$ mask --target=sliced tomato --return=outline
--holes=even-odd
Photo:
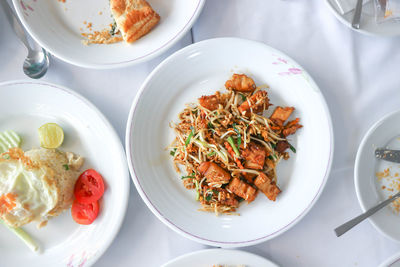
[[[98,201],[96,201],[92,203],[80,203],[76,200],[75,200],[72,205],[71,212],[73,218],[76,223],[84,225],[89,225],[97,218],[99,210],[99,206]]]
[[[93,169],[88,169],[81,174],[78,179],[75,185],[74,192],[75,197],[78,202],[83,203],[91,203],[99,200],[102,196],[104,192],[104,184],[102,176],[98,172]]]

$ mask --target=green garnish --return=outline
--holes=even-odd
[[[271,160],[274,160],[274,158],[270,155],[267,157]]]
[[[172,156],[176,156],[175,155],[177,149],[175,147],[174,149],[170,151],[170,155]]]
[[[214,127],[212,123],[210,122],[208,122],[207,126],[208,124],[208,128],[213,129],[214,129]]]
[[[234,151],[237,157],[241,156],[240,155],[240,153],[234,142],[233,138],[230,136],[227,138],[228,143],[230,144]]]
[[[32,237],[21,228],[15,228],[8,225],[2,220],[0,218],[0,223],[2,223],[4,225],[12,232],[24,242],[31,250],[36,252],[37,251],[39,250],[39,246],[32,238]]]
[[[242,97],[242,101],[246,101],[246,96],[242,94],[238,94]]]
[[[189,145],[190,141],[194,134],[194,128],[192,127],[190,128],[192,129],[188,137],[185,142],[185,147],[187,147]]]
[[[64,164],[63,166],[65,170],[69,170],[69,165],[68,164]]]
[[[10,156],[7,154],[5,154],[1,157],[3,157],[3,159],[10,159]]]
[[[296,152],[295,146],[294,148],[289,142],[288,145],[289,143],[289,147],[295,154]]]
[[[276,149],[276,144],[272,143],[271,144],[272,148],[275,149]]]
[[[214,156],[216,153],[217,152],[213,151],[209,153],[208,152],[207,156],[210,157]]]
[[[206,195],[205,199],[208,203],[212,198],[213,194],[212,190],[211,192],[207,192]]]
[[[197,180],[195,180],[196,194],[196,200],[199,200],[200,195],[199,188],[199,184]]]
[[[181,178],[182,180],[185,179],[191,178],[195,178],[195,174],[193,171],[192,175],[188,176],[190,175],[186,176],[182,176]]]
[[[237,134],[237,146],[240,147],[242,140],[241,141],[241,136],[240,132],[236,127],[237,124],[235,123],[233,123],[233,128],[234,130]]]
[[[114,21],[111,27],[111,30],[109,32],[111,36],[115,35],[117,32],[118,31],[117,28],[116,22]]]

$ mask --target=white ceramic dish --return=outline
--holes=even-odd
[[[153,213],[162,221],[174,230],[188,238],[209,245],[227,247],[238,247],[256,244],[272,238],[282,233],[291,227],[305,215],[316,201],[324,186],[329,173],[333,151],[333,136],[330,116],[322,94],[311,78],[299,65],[282,53],[261,43],[242,39],[230,38],[221,38],[200,42],[182,49],[165,60],[151,73],[142,86],[132,106],[127,125],[126,150],[132,178],[142,198]],[[251,205],[242,205],[238,210],[241,216],[216,216],[212,213],[199,212],[200,204],[195,201],[195,193],[184,188],[178,174],[174,171],[169,153],[165,149],[175,136],[169,126],[169,122],[177,120],[177,116],[186,103],[194,101],[202,95],[209,94],[223,88],[224,82],[235,72],[243,72],[253,77],[258,85],[269,83],[271,88],[268,93],[272,103],[293,106],[297,108],[296,115],[300,117],[304,127],[292,140],[298,150],[291,160],[278,165],[278,183],[283,192],[275,203],[260,195]]]
[[[147,35],[130,45],[123,42],[107,45],[92,45],[86,46],[81,43],[82,38],[81,33],[89,31],[85,22],[93,24],[93,30],[101,30],[109,27],[109,24],[113,22],[109,8],[109,0],[89,0],[83,1],[67,0],[64,4],[57,0],[13,0],[14,6],[20,19],[33,38],[42,46],[55,56],[69,63],[83,67],[105,69],[137,64],[151,59],[161,54],[178,41],[191,27],[202,10],[205,0],[149,0],[150,5],[161,15],[160,23]]]
[[[237,250],[215,249],[206,249],[183,255],[166,263],[161,267],[189,267],[187,266],[196,267],[210,267],[216,265],[228,266],[233,267],[239,266],[252,267],[279,267],[273,263],[266,259],[254,254],[242,251]]]
[[[382,188],[383,185],[388,186],[387,182],[392,179],[395,180],[395,178],[385,179],[378,179],[375,174],[389,168],[391,174],[398,172],[400,174],[400,165],[381,160],[375,158],[374,152],[377,147],[384,147],[388,146],[394,149],[400,149],[400,111],[397,111],[384,117],[372,126],[363,139],[358,150],[355,165],[355,186],[358,199],[362,210],[365,211],[379,203],[395,193]],[[393,240],[400,242],[400,230],[398,226],[400,223],[400,215],[394,213],[391,207],[387,206],[369,218],[370,221],[377,230]]]
[[[379,265],[379,267],[400,267],[400,252],[393,255],[382,263],[382,264]]]
[[[372,0],[365,4],[364,3],[361,19],[360,25],[360,29],[355,30],[364,34],[380,36],[396,36],[400,35],[400,24],[393,21],[391,21],[379,24],[375,22],[374,8],[373,3],[374,0]],[[354,10],[347,13],[343,15],[339,12],[339,9],[335,0],[326,0],[327,4],[335,16],[345,25],[349,27],[354,30],[351,25],[354,13]]]
[[[55,122],[64,128],[65,138],[63,145],[59,148],[65,151],[72,151],[85,157],[84,169],[91,167],[100,172],[105,180],[106,190],[101,203],[99,216],[91,226],[81,226],[74,222],[69,211],[64,212],[60,216],[50,220],[47,226],[41,229],[37,229],[35,224],[31,224],[24,227],[40,245],[43,251],[40,255],[31,251],[15,236],[4,227],[0,225],[0,250],[1,266],[27,266],[28,262],[30,267],[55,266],[90,266],[102,255],[111,243],[119,230],[124,217],[127,205],[129,190],[129,176],[124,151],[119,139],[113,128],[97,108],[84,98],[70,90],[60,86],[41,82],[21,81],[0,83],[0,98],[3,102],[0,106],[0,131],[12,129],[19,133],[23,139],[22,148],[26,150],[39,146],[37,130],[42,124],[49,122]]]

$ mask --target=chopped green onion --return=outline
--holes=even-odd
[[[207,156],[210,157],[214,156],[216,153],[217,152],[213,151],[209,153],[208,152]]]
[[[271,160],[274,160],[274,158],[270,155],[267,157]]]
[[[190,128],[192,129],[188,137],[185,142],[185,147],[187,147],[188,146],[190,142],[192,137],[193,137],[194,133],[194,128],[192,127]]]
[[[296,149],[289,143],[289,146],[291,150],[295,153],[296,153]]]
[[[10,159],[10,156],[7,154],[5,154],[1,157],[3,157],[3,159]]]
[[[206,195],[205,200],[209,202],[212,198],[213,194],[212,190],[210,193],[210,191],[206,193]]]
[[[24,242],[32,251],[36,252],[39,250],[39,246],[32,238],[32,237],[21,228],[15,228],[8,225],[2,220],[0,218],[0,223],[2,223],[4,225],[12,232]]]
[[[228,143],[230,144],[234,151],[237,157],[241,156],[240,155],[240,153],[234,142],[233,138],[230,136],[227,138]]]
[[[63,166],[65,170],[69,170],[69,165],[68,164],[64,164]]]
[[[235,123],[233,123],[233,126],[232,126],[234,130],[237,134],[237,146],[240,147],[242,140],[241,141],[241,136],[240,132],[236,127],[237,124]]]
[[[193,171],[192,175],[188,176],[182,176],[181,179],[183,180],[184,179],[191,178],[195,178],[195,174]]]
[[[208,124],[208,128],[213,129],[214,129],[214,127],[212,123],[210,122],[208,122],[207,126]]]
[[[242,97],[242,101],[246,101],[246,96],[242,94],[238,94]]]
[[[275,149],[276,149],[276,144],[272,143],[271,144],[272,148]]]
[[[177,149],[175,147],[174,149],[170,151],[170,155],[172,156],[176,156],[175,155]]]

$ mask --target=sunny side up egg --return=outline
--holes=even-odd
[[[0,216],[9,226],[18,227],[33,221],[46,222],[48,213],[57,205],[58,197],[58,192],[55,182],[48,178],[53,176],[53,171],[49,168],[45,166],[39,166],[35,165],[30,161],[25,159],[5,158],[0,158]]]

